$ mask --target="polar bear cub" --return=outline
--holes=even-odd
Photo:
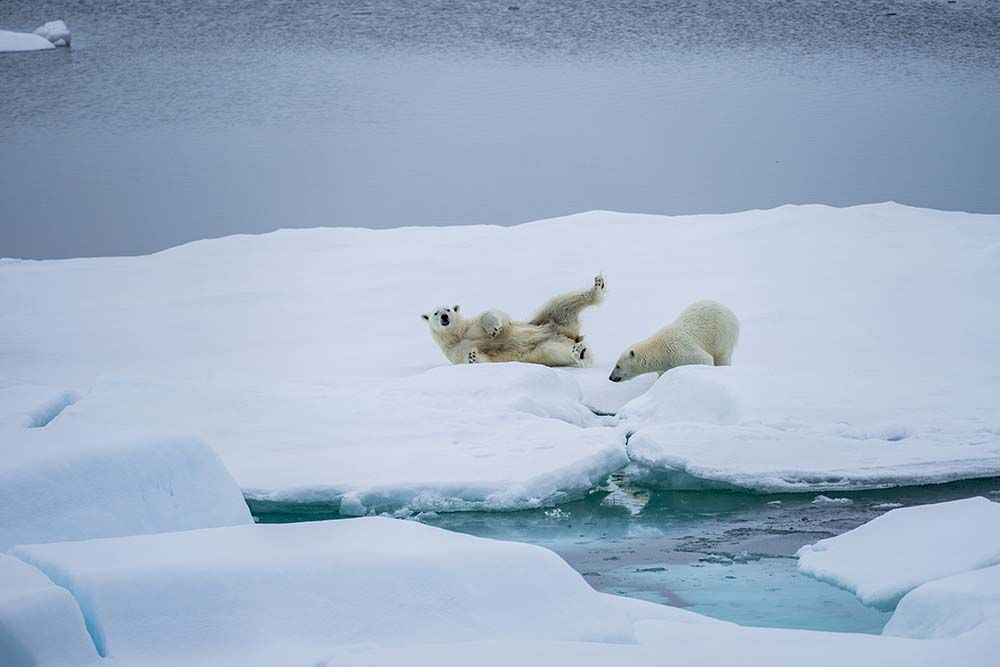
[[[687,307],[674,322],[658,331],[650,337],[633,345],[620,356],[608,380],[619,382],[647,373],[655,372],[661,375],[672,368],[684,365],[729,365],[739,332],[739,323],[734,313],[724,305],[713,301],[706,300],[697,302]]]
[[[598,274],[590,288],[556,296],[543,305],[531,320],[526,322],[512,320],[509,315],[499,310],[488,310],[468,320],[462,316],[458,305],[440,308],[421,316],[428,322],[432,337],[453,364],[517,361],[553,366],[572,366],[589,367],[592,362],[592,356],[580,332],[579,314],[584,308],[602,303],[606,288],[604,278]]]

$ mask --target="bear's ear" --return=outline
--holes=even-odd
[[[460,307],[459,305],[455,305],[453,309],[456,313],[459,312]]]
[[[428,320],[430,319],[428,314],[422,314],[421,316],[424,320]]]
[[[630,350],[630,352],[629,353],[631,358],[635,358],[635,354],[634,350]]]

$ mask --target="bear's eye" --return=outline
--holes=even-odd
[[[634,350],[630,350],[630,357],[633,358],[635,357],[635,353]]]

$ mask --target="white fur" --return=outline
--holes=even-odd
[[[609,379],[615,382],[631,379],[639,375],[655,372],[661,375],[672,368],[684,365],[730,365],[733,350],[737,342],[739,331],[739,323],[734,313],[722,304],[708,300],[697,302],[687,307],[673,323],[659,330],[652,336],[629,347],[620,357]]]
[[[428,322],[432,336],[449,360],[454,364],[517,361],[553,366],[591,366],[591,355],[580,333],[579,313],[587,307],[598,304],[603,300],[605,285],[603,276],[597,276],[591,288],[557,296],[549,300],[529,322],[514,321],[505,313],[495,309],[486,311],[468,320],[461,315],[459,306],[443,307],[422,316]]]

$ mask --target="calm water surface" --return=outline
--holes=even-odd
[[[544,1],[271,0],[259,2],[2,0],[0,28],[27,30],[61,16],[74,32],[73,49],[0,56],[0,256],[41,257],[143,253],[205,236],[315,225],[508,224],[595,208],[668,213],[717,212],[807,202],[841,205],[892,199],[915,205],[986,212],[1000,212],[1000,3],[993,0],[645,0]]]
[[[483,537],[527,542],[553,549],[599,591],[651,600],[746,625],[851,632],[879,633],[892,613],[864,607],[852,594],[798,573],[794,555],[800,546],[847,531],[877,517],[897,505],[909,506],[981,495],[1000,502],[1000,478],[857,493],[833,493],[828,495],[853,501],[845,505],[815,504],[816,494],[759,495],[728,492],[667,492],[627,486],[613,475],[609,485],[578,501],[554,508],[520,512],[428,514],[411,517],[431,525]],[[251,512],[261,522],[307,521],[340,518],[336,507],[325,503],[305,504],[250,501]]]

